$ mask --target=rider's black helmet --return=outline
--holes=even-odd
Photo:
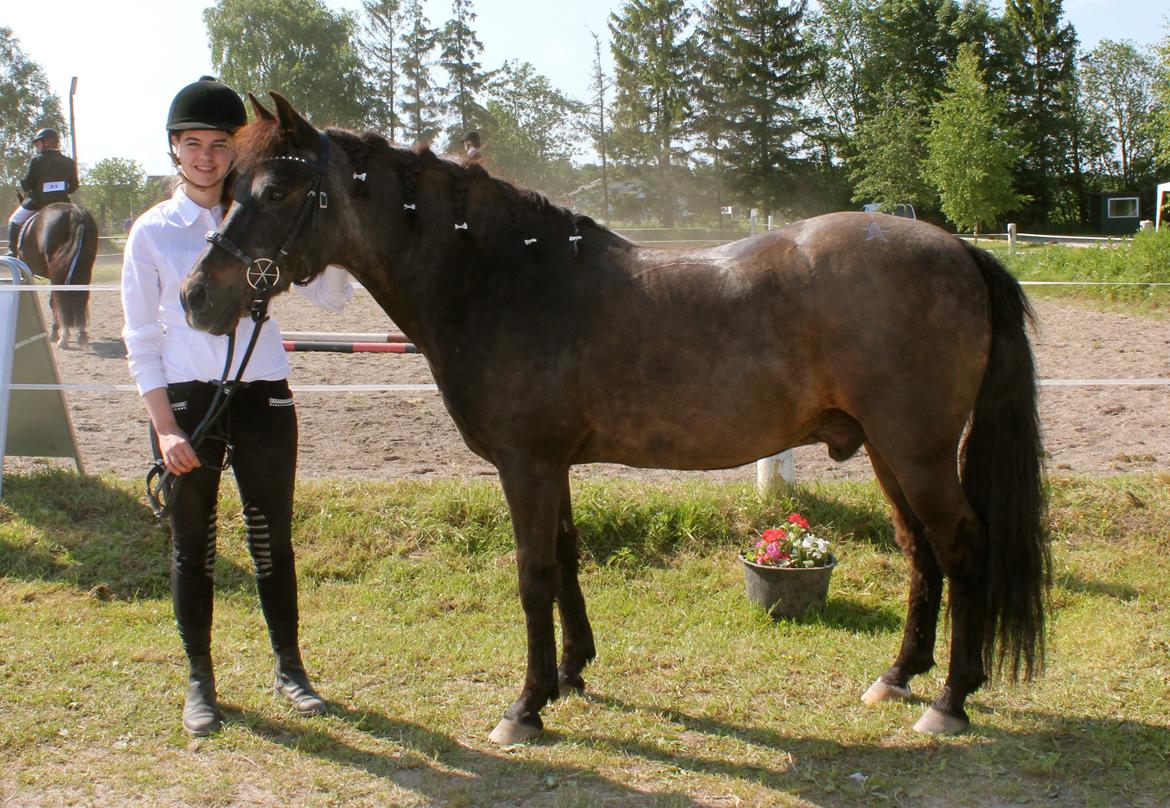
[[[235,91],[209,76],[203,76],[200,80],[184,87],[175,97],[170,108],[166,128],[170,132],[193,129],[219,130],[232,133],[246,123],[247,117],[243,102]]]
[[[34,135],[32,142],[35,143],[43,139],[47,139],[53,141],[59,141],[59,133],[54,128],[43,128]]]
[[[470,130],[463,135],[462,142],[466,143],[469,142],[478,149],[481,145],[480,133],[476,130]]]

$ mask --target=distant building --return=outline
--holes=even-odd
[[[1091,214],[1091,223],[1097,231],[1105,235],[1128,235],[1138,231],[1141,218],[1141,203],[1140,194],[1134,190],[1126,192],[1117,192],[1097,193],[1092,195]]]

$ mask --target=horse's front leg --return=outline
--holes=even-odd
[[[520,597],[526,620],[528,649],[526,678],[521,694],[488,737],[494,742],[504,745],[522,742],[535,736],[543,727],[540,710],[559,695],[553,610],[554,601],[560,590],[561,571],[557,556],[558,517],[561,506],[561,492],[567,488],[567,467],[535,462],[525,458],[515,458],[499,465],[501,481],[511,514],[516,542]]]
[[[65,347],[64,341],[59,339],[61,332],[57,301],[52,297],[59,293],[53,292],[50,301],[51,326],[50,337],[50,342],[55,344],[59,347]],[[67,331],[65,337],[67,340]]]
[[[561,618],[563,650],[557,677],[560,687],[582,692],[586,686],[581,674],[585,667],[596,655],[594,640],[578,578],[579,564],[578,534],[573,522],[570,494],[567,477],[562,494],[557,537],[557,556],[561,571],[560,591],[557,600]]]

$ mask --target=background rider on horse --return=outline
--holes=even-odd
[[[31,159],[26,177],[20,182],[26,196],[10,217],[8,231],[8,254],[15,256],[20,229],[37,211],[54,202],[70,202],[69,195],[79,189],[77,165],[73,159],[61,153],[59,133],[54,129],[45,128],[35,134],[33,144],[38,153]]]

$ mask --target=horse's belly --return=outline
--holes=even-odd
[[[683,469],[714,469],[736,467],[796,445],[809,442],[807,424],[802,424],[773,402],[753,408],[741,402],[728,402],[721,406],[700,406],[692,402],[663,403],[659,406],[634,409],[612,408],[599,418],[593,419],[593,427],[587,439],[580,447],[574,462],[613,462],[637,467]]]

